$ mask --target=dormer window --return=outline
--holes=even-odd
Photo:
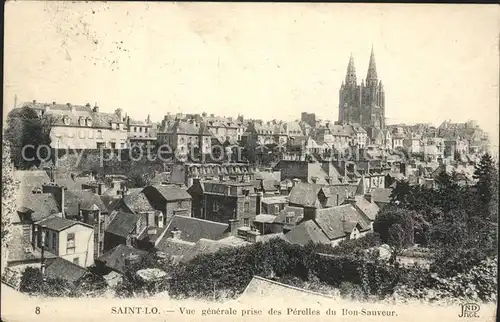
[[[70,124],[70,120],[69,116],[65,115],[63,118],[63,122],[65,125],[69,125]]]
[[[86,122],[87,126],[92,126],[93,122],[92,124],[92,118],[91,117],[87,117]]]
[[[79,124],[80,126],[84,126],[85,124],[85,119],[82,117],[80,117],[79,120]]]

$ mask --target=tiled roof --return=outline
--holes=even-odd
[[[107,210],[108,213],[110,213],[114,210],[115,210],[117,204],[121,202],[121,198],[115,196],[105,195],[101,195],[100,197]]]
[[[104,254],[95,260],[103,263],[107,267],[119,273],[123,274],[126,268],[125,259],[131,255],[145,256],[148,252],[141,250],[137,249],[131,246],[120,244],[115,247]]]
[[[191,260],[197,256],[203,254],[207,254],[214,253],[221,249],[231,247],[231,246],[220,243],[214,240],[206,239],[200,239],[193,247],[190,251],[189,253],[185,254],[183,258],[182,257],[182,262],[187,262]]]
[[[142,192],[142,190],[141,189],[139,193],[129,193],[124,196],[122,200],[127,207],[131,210],[136,213],[153,211],[155,210],[152,206],[147,198]]]
[[[47,276],[54,279],[59,278],[69,282],[74,283],[89,273],[86,269],[64,259],[58,257],[50,261],[50,262],[45,269],[45,272]]]
[[[73,178],[65,176],[66,177],[61,177],[53,179],[55,183],[68,189],[69,190],[82,190],[82,184],[88,184],[91,180],[88,176],[83,177],[77,176]]]
[[[66,190],[64,200],[65,198],[65,211],[67,216],[72,217],[76,217],[79,213],[79,209],[87,210],[91,210],[95,204],[102,212],[107,212],[107,208],[104,204],[99,195],[98,195],[91,191],[87,190]]]
[[[211,135],[211,134],[206,125],[202,123],[203,124],[196,125],[193,123],[188,122],[184,120],[178,120],[174,122],[167,122],[161,132],[166,133],[170,133],[190,135]]]
[[[390,202],[390,198],[392,191],[392,189],[388,188],[376,188],[371,191],[372,196],[372,200],[375,202],[380,203],[388,203]]]
[[[348,194],[353,194],[356,190],[357,186],[347,185],[348,184],[330,185],[325,185],[305,183],[301,183],[292,188],[289,197],[289,204],[300,205],[304,207],[316,207],[316,203],[318,199],[318,194],[321,190],[328,199],[326,205],[327,206],[337,206],[337,193],[339,196],[339,204],[343,203],[346,197],[346,189]]]
[[[43,220],[38,223],[40,226],[46,228],[57,231],[61,231],[73,226],[74,225],[81,225],[86,227],[91,228],[91,227],[81,222],[70,220],[64,218],[56,217],[52,217]]]
[[[50,179],[45,170],[33,170],[35,171],[27,170],[15,170],[14,175],[15,179],[19,182],[19,190],[21,191],[32,192],[33,189],[37,188],[41,189],[43,184],[50,182]]]
[[[180,239],[192,242],[196,242],[203,238],[215,240],[222,239],[225,235],[229,228],[229,225],[227,224],[216,222],[191,217],[176,215],[172,217],[172,218],[167,228],[167,235],[176,228],[181,231],[181,235]]]
[[[27,103],[27,106],[46,109],[45,115],[51,115],[54,119],[57,125],[65,125],[63,118],[68,117],[70,121],[69,125],[74,126],[80,126],[79,123],[80,118],[87,120],[88,118],[92,120],[92,127],[110,128],[112,122],[117,123],[123,123],[123,120],[120,120],[117,114],[113,113],[94,112],[90,105],[81,106],[79,105],[36,103],[38,104]]]
[[[186,190],[174,185],[153,185],[144,189],[156,189],[161,196],[167,201],[172,201],[192,199],[191,195]]]
[[[287,233],[285,235],[286,238],[291,244],[306,245],[311,242],[315,243],[328,244],[330,243],[330,240],[315,222],[311,220],[307,220],[302,222]]]
[[[355,197],[356,203],[356,207],[358,207],[361,212],[366,215],[366,216],[369,220],[374,221],[379,211],[379,208],[377,204],[373,202],[368,201],[364,196],[357,196]]]
[[[300,205],[306,207],[316,207],[317,197],[318,193],[322,187],[321,185],[304,183],[300,183],[293,187],[289,195],[289,204],[295,204]]]
[[[285,206],[285,208],[279,212],[278,216],[275,218],[275,222],[278,223],[285,223],[283,224],[288,225],[292,226],[295,225],[295,224],[300,217],[303,217],[304,212],[304,208],[300,207],[289,206]],[[289,215],[293,215],[293,219],[290,224],[286,224],[286,217]]]
[[[262,189],[266,192],[271,192],[278,191],[279,182],[273,179],[274,180],[262,180]]]
[[[345,236],[344,222],[349,221],[357,223],[361,226],[361,231],[368,230],[370,227],[368,221],[363,217],[359,211],[349,204],[339,206],[321,209],[318,209],[316,215],[316,221],[318,225],[331,241]]]
[[[22,207],[26,208],[32,211],[31,215],[32,221],[38,221],[43,219],[49,216],[60,212],[60,208],[52,194],[46,193],[38,194],[34,194],[30,192],[24,191],[26,192],[21,191],[18,195],[16,201],[16,205],[19,209]]]
[[[273,299],[289,300],[304,300],[308,301],[325,300],[331,301],[331,297],[327,295],[288,285],[267,279],[258,276],[254,276],[244,291],[239,299],[244,302],[248,301],[249,303],[254,302],[256,298]]]
[[[164,238],[160,241],[156,247],[158,251],[162,252],[168,256],[171,256],[175,258],[182,258],[191,252],[195,243],[172,238],[168,237],[169,238]]]
[[[118,212],[114,217],[107,227],[106,232],[111,233],[118,236],[125,237],[129,236],[136,227],[137,222],[140,218],[138,215],[121,212]]]

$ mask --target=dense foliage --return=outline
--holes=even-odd
[[[4,268],[6,267],[8,252],[8,243],[11,236],[12,218],[16,210],[15,198],[16,200],[16,192],[18,187],[18,183],[15,179],[13,171],[13,166],[11,161],[10,148],[9,144],[3,139],[2,160],[2,201],[1,224],[1,263],[2,267],[1,272],[4,273]]]
[[[50,132],[55,120],[51,117],[40,118],[35,110],[29,107],[22,107],[11,111],[7,117],[7,127],[4,134],[11,147],[11,157],[16,168],[28,169],[34,166],[38,167],[43,160],[50,156]]]
[[[32,295],[38,295],[52,297],[71,297],[94,296],[98,296],[103,294],[106,288],[106,284],[102,278],[94,274],[88,274],[75,283],[71,283],[59,278],[51,278],[44,276],[39,268],[27,267],[22,274],[19,290],[22,292]]]
[[[415,242],[425,245],[431,248],[435,254],[435,261],[430,268],[441,276],[452,276],[470,269],[489,256],[496,254],[497,248],[498,192],[498,171],[490,155],[485,154],[477,165],[474,173],[475,185],[461,185],[457,174],[443,171],[435,179],[436,188],[421,186],[410,186],[408,182],[402,181],[397,183],[392,195],[391,206],[384,209],[378,217],[374,225],[374,230],[380,234],[382,241],[391,244],[388,234],[391,226],[402,221],[413,223],[413,234]],[[402,226],[404,232],[406,228],[410,232],[410,225]]]

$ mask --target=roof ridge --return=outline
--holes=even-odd
[[[194,217],[182,215],[174,215],[172,218],[172,219],[176,217],[187,218],[193,219],[199,221],[207,222],[211,223],[225,226],[229,226],[229,224],[227,224],[219,222],[212,221],[204,219]],[[170,224],[172,222],[171,220]]]
[[[257,275],[255,275],[252,277],[266,282],[267,282],[281,286],[299,291],[328,298],[332,298],[332,297],[322,293],[312,291],[302,288],[297,287],[292,285],[282,283],[268,279],[262,277]],[[247,288],[244,290],[246,291],[248,287],[247,285]]]

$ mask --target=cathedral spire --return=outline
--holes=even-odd
[[[357,84],[356,72],[354,63],[354,59],[352,54],[351,52],[347,69],[346,77],[345,81],[346,85],[353,85]]]
[[[375,60],[375,56],[373,48],[373,44],[372,47],[370,58],[367,75],[366,79],[367,81],[367,86],[368,84],[368,83],[372,83],[377,84],[377,77],[378,79],[377,73]]]

